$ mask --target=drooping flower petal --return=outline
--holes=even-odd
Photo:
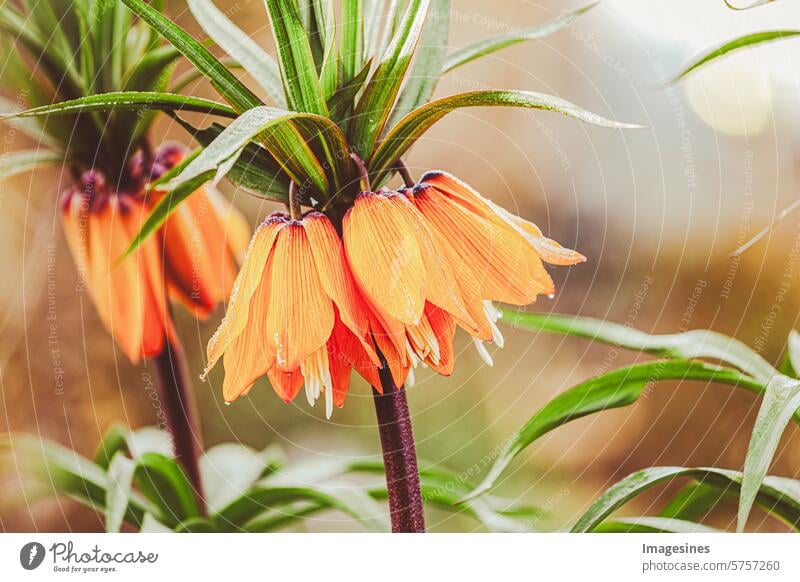
[[[400,196],[399,194],[363,193],[357,197],[354,205],[344,218],[344,243],[346,255],[356,280],[369,301],[390,316],[406,324],[417,324],[424,310],[426,289],[425,266],[418,238],[405,217],[397,212],[390,198]]]
[[[204,376],[206,375],[232,343],[243,331],[249,315],[251,298],[263,279],[266,266],[278,234],[288,224],[285,215],[276,214],[271,216],[259,226],[253,236],[238,276],[235,281],[225,316],[220,326],[210,340],[207,347],[207,364]]]
[[[325,345],[331,334],[334,322],[334,314],[332,302],[323,289],[316,267],[308,238],[302,225],[298,222],[291,222],[279,231],[267,270],[266,277],[270,284],[266,324],[267,340],[276,354],[276,367],[283,372],[294,372],[305,359]]]

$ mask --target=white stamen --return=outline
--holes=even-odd
[[[332,379],[330,373],[327,346],[323,346],[304,360],[301,364],[301,372],[304,379],[306,396],[309,404],[313,407],[324,391],[325,399],[326,416],[330,419],[333,409]]]
[[[477,351],[480,356],[487,365],[491,367],[493,366],[493,360],[486,347],[483,341],[482,341],[477,338],[472,338]]]
[[[410,368],[406,379],[405,386],[408,388],[413,388],[416,382],[414,371],[414,367],[412,367],[413,368]]]
[[[485,300],[483,302],[484,310],[491,328],[492,334],[492,341],[500,348],[504,348],[504,338],[499,328],[496,323],[502,316],[501,312],[493,305],[491,301]]]

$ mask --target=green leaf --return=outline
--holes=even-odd
[[[131,494],[135,464],[132,460],[120,452],[115,455],[111,462],[106,474],[107,478],[105,510],[105,527],[107,533],[116,533],[121,530]]]
[[[352,129],[351,142],[355,151],[365,160],[370,158],[378,138],[386,124],[415,51],[426,17],[430,0],[410,0],[401,24],[370,80],[357,106]]]
[[[342,0],[342,54],[341,58],[343,74],[345,83],[353,79],[363,66],[364,58],[364,33],[363,29],[364,9],[362,0]]]
[[[779,374],[768,362],[740,341],[716,332],[705,330],[696,330],[675,334],[651,335],[627,326],[593,318],[550,314],[527,313],[506,309],[501,309],[504,322],[514,327],[529,330],[541,330],[579,337],[608,344],[627,349],[646,352],[664,357],[688,359],[697,358],[705,358],[723,361],[736,367],[747,373],[763,385],[767,385],[771,378]]]
[[[177,186],[159,201],[150,213],[123,256],[116,260],[123,260],[131,254],[143,241],[156,232],[169,216],[179,205],[185,199],[214,177],[215,171],[209,171],[186,181]]]
[[[171,71],[170,67],[181,55],[173,46],[164,46],[145,54],[127,73],[121,84],[121,89],[125,91],[153,91],[163,80],[163,73]]]
[[[236,500],[267,471],[276,469],[284,462],[284,456],[278,447],[268,447],[260,452],[239,443],[224,443],[210,449],[199,459],[200,471],[206,504],[210,511],[216,512]]]
[[[732,52],[758,45],[770,42],[793,37],[799,35],[800,31],[796,30],[776,30],[772,31],[767,31],[745,35],[727,42],[712,50],[696,58],[668,83],[673,83],[685,77],[690,73],[715,60]]]
[[[327,116],[328,112],[324,94],[318,77],[314,60],[306,31],[300,19],[295,0],[265,0],[278,52],[279,61],[288,107],[293,111]]]
[[[777,1],[775,0],[758,0],[747,5],[743,6],[736,6],[732,4],[729,0],[724,0],[726,5],[733,10],[742,11],[747,10],[768,4]]]
[[[100,511],[104,510],[108,480],[103,468],[75,452],[57,443],[29,435],[21,434],[0,435],[0,456],[12,456],[11,461],[28,476],[26,483],[26,498],[30,501],[33,492],[38,486],[48,495],[68,496]],[[134,525],[141,524],[145,511],[159,516],[160,511],[148,501],[135,492],[130,497],[124,520]]]
[[[580,16],[596,6],[600,2],[595,2],[573,11],[563,13],[560,17],[547,22],[478,41],[455,51],[448,55],[441,73],[446,73],[475,60],[503,49],[526,41],[540,39],[553,34],[567,27]]]
[[[323,60],[320,70],[320,83],[327,103],[337,90],[339,69],[340,64],[337,50],[336,37],[336,24],[333,11],[333,3],[325,0],[313,0],[312,5],[323,48]]]
[[[631,518],[622,518],[611,521],[604,522],[595,527],[593,531],[599,533],[679,533],[683,534],[690,533],[724,533],[717,529],[689,521],[662,517],[643,516]]]
[[[280,485],[271,483],[269,478],[256,483],[247,493],[220,510],[212,519],[220,531],[235,531],[239,529],[249,530],[248,523],[255,518],[255,523],[258,523],[257,516],[269,509],[300,501],[310,501],[330,509],[338,510],[360,521],[369,529],[376,531],[385,531],[385,525],[379,517],[381,511],[370,505],[365,513],[364,508],[364,496],[355,489],[328,486],[302,487]]]
[[[789,374],[785,374],[796,377],[800,370],[800,335],[797,331],[792,330],[789,335],[787,345],[787,354],[791,369]]]
[[[729,486],[723,487],[715,487],[703,482],[692,482],[679,491],[659,513],[660,517],[683,520],[696,521],[703,517],[716,507],[726,496],[732,493]]]
[[[498,456],[482,483],[462,501],[473,499],[487,492],[516,456],[546,433],[574,420],[601,411],[627,406],[635,402],[648,385],[655,382],[670,380],[695,380],[707,382],[720,382],[752,390],[758,392],[763,387],[752,379],[732,369],[683,360],[660,360],[622,368],[588,380],[558,395],[536,413],[508,442]]]
[[[235,111],[223,104],[211,100],[168,93],[124,91],[89,96],[45,106],[38,107],[0,117],[0,121],[21,117],[60,115],[65,115],[98,111],[138,111],[147,110],[180,111],[198,112],[228,117],[236,117]]]
[[[416,53],[412,68],[391,116],[389,127],[393,127],[406,114],[429,101],[434,92],[442,71],[448,46],[451,0],[432,0],[428,15]]]
[[[54,151],[42,150],[24,150],[11,152],[0,155],[0,179],[6,179],[13,176],[38,169],[39,167],[54,164],[60,164],[65,161],[63,153]]]
[[[585,110],[570,102],[551,95],[526,91],[496,90],[484,90],[453,95],[431,102],[409,113],[390,131],[377,148],[368,166],[375,175],[373,183],[380,185],[397,162],[420,137],[437,122],[450,112],[460,108],[486,106],[518,107],[554,111],[595,125],[612,128],[641,128],[641,126],[613,121]]]
[[[137,460],[134,475],[134,482],[139,490],[153,503],[162,510],[163,516],[159,521],[168,525],[173,525],[190,518],[200,516],[200,511],[193,487],[176,461],[163,456],[157,453],[145,453]]]
[[[742,474],[735,471],[713,468],[652,467],[634,473],[615,484],[602,494],[579,519],[570,531],[578,533],[591,532],[620,507],[638,495],[663,482],[682,477],[688,477],[721,488],[729,488],[733,491],[738,491],[742,481]],[[767,511],[783,520],[796,529],[800,528],[800,482],[794,480],[777,477],[767,477],[758,491],[757,502]]]
[[[132,11],[168,41],[208,78],[219,93],[235,109],[240,112],[263,104],[259,98],[254,94],[242,83],[215,57],[201,44],[143,0],[122,0]]]
[[[237,26],[220,10],[215,6],[212,0],[188,0],[188,5],[193,15],[203,29],[223,50],[240,64],[263,88],[278,107],[285,108],[286,102],[281,82],[280,70],[274,57],[265,51]]]
[[[252,142],[246,145],[231,169],[227,173],[226,178],[238,187],[264,198],[280,202],[288,202],[289,184],[290,180],[283,170],[264,148],[257,144]],[[225,126],[214,124],[202,129],[196,128],[176,115],[175,120],[180,124],[203,146],[208,146],[225,130]],[[168,182],[178,175],[203,150],[198,150],[191,159],[186,158],[182,164],[175,166],[173,170],[163,176],[153,187]]]
[[[118,425],[113,425],[105,434],[95,453],[94,462],[103,469],[108,469],[112,459],[120,452],[128,452],[127,438],[129,433],[127,429]]]
[[[756,497],[776,451],[781,437],[792,417],[800,408],[800,381],[779,375],[771,379],[767,386],[763,401],[757,417],[745,459],[742,488],[738,517],[738,531],[743,530]]]
[[[436,468],[423,468],[419,470],[422,499],[425,505],[432,505],[447,511],[466,514],[484,525],[492,532],[519,532],[532,530],[522,520],[509,517],[513,515],[528,520],[539,517],[542,512],[535,508],[522,507],[511,500],[489,496],[466,503],[460,504],[459,500],[470,492],[471,486],[463,477],[448,471]],[[368,490],[372,497],[382,501],[388,499],[388,493],[385,483],[385,470],[382,461],[359,461],[349,464],[345,471],[351,473],[365,473],[374,475],[380,479],[381,484],[377,486],[370,486]]]
[[[297,184],[309,183],[327,197],[329,190],[328,179],[322,164],[315,156],[307,141],[317,137],[325,146],[325,166],[334,169],[334,174],[346,172],[343,168],[349,168],[348,148],[345,138],[337,126],[327,118],[310,114],[304,114],[263,106],[247,111],[230,124],[223,132],[166,187],[171,188],[183,181],[216,169],[236,155],[257,136],[273,157]]]

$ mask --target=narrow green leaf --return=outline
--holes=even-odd
[[[105,527],[107,533],[116,533],[121,530],[131,494],[135,463],[119,451],[111,461],[106,475],[107,479],[105,510]]]
[[[153,503],[163,510],[162,523],[172,525],[193,517],[200,517],[199,505],[192,486],[177,462],[156,453],[145,453],[137,460],[134,475],[134,482],[139,490]]]
[[[448,46],[451,0],[432,0],[428,15],[416,53],[413,65],[393,111],[389,123],[389,127],[393,127],[400,119],[413,110],[429,101],[434,92],[442,71]]]
[[[792,417],[800,408],[800,381],[779,375],[771,379],[767,386],[763,401],[756,420],[746,456],[743,474],[744,475],[738,517],[738,530],[743,530],[756,497],[777,449],[781,437]]]
[[[140,244],[157,231],[170,215],[180,204],[185,199],[214,177],[215,171],[210,171],[183,182],[172,190],[158,202],[149,215],[123,256],[116,260],[125,260]]]
[[[356,76],[363,65],[364,46],[363,25],[364,9],[362,0],[342,0],[342,7],[342,67],[345,84]]]
[[[164,46],[145,54],[127,73],[121,84],[121,89],[125,91],[153,91],[162,82],[164,73],[170,70],[169,68],[181,55],[173,46]]]
[[[527,91],[497,90],[484,90],[453,95],[431,102],[409,113],[392,129],[382,141],[373,155],[368,166],[374,174],[373,183],[380,185],[387,178],[389,173],[396,163],[423,134],[446,115],[454,110],[467,107],[517,107],[552,111],[596,125],[611,128],[642,128],[643,126],[613,121],[585,110],[570,102],[551,95]]]
[[[65,161],[63,153],[45,150],[21,150],[0,155],[0,179],[5,179],[23,173],[32,171],[42,166],[54,164],[60,164]]]
[[[697,521],[714,509],[726,496],[732,494],[729,486],[721,487],[715,487],[703,482],[692,482],[679,491],[659,513],[659,517],[692,521]]]
[[[97,111],[129,110],[138,111],[149,109],[153,110],[198,112],[228,117],[236,117],[236,112],[224,104],[205,99],[168,93],[124,91],[111,93],[98,94],[14,113],[0,117],[0,121],[21,117],[64,115]]]
[[[240,64],[263,88],[278,107],[286,108],[286,101],[283,91],[280,73],[277,62],[274,57],[265,51],[237,26],[220,10],[215,6],[212,0],[188,0],[188,5],[193,15],[203,29],[223,50]]]
[[[245,146],[232,168],[228,171],[226,178],[238,187],[261,197],[280,202],[288,202],[289,184],[290,180],[280,166],[263,147],[256,143],[252,142]],[[205,128],[196,128],[178,116],[174,116],[175,120],[185,128],[200,145],[207,147],[225,130],[225,126],[215,123]],[[202,150],[197,150],[191,159],[186,158],[183,163],[173,168],[169,173],[164,175],[153,187],[170,181],[181,173],[190,162],[200,154]]]
[[[759,0],[743,6],[737,6],[733,4],[728,0],[724,0],[726,5],[733,10],[742,11],[747,10],[775,2],[777,0]]]
[[[792,330],[789,335],[787,345],[787,354],[792,373],[787,375],[797,377],[798,371],[800,371],[800,335],[797,331]]]
[[[376,143],[388,120],[414,53],[426,18],[430,0],[411,0],[403,18],[402,23],[372,76],[357,106],[351,132],[351,142],[356,152],[365,160],[370,158]]]
[[[478,41],[455,51],[448,56],[443,66],[442,73],[446,73],[475,60],[503,49],[526,41],[540,39],[553,34],[567,27],[580,16],[596,6],[600,2],[595,2],[573,11],[565,12],[559,17],[547,22]]]
[[[161,35],[177,49],[209,79],[219,93],[235,109],[240,112],[263,104],[259,98],[254,94],[229,71],[211,52],[189,35],[182,29],[143,0],[122,0],[132,11]]]
[[[513,310],[501,309],[504,322],[514,327],[529,330],[540,330],[574,336],[605,343],[627,349],[646,352],[665,357],[689,359],[694,358],[708,358],[726,362],[742,370],[764,385],[779,373],[764,359],[740,341],[718,333],[706,330],[694,330],[677,334],[651,335],[624,325],[586,317],[567,316],[555,314],[526,313]]]
[[[233,156],[239,154],[246,145],[259,136],[264,146],[295,182],[302,185],[308,182],[324,195],[328,194],[329,184],[323,166],[308,146],[312,131],[302,135],[303,126],[293,122],[307,122],[323,142],[329,144],[327,168],[341,168],[341,159],[348,156],[347,144],[341,132],[333,122],[324,117],[261,106],[245,112],[230,124],[182,173],[166,186],[169,190],[181,181],[193,178],[218,167]]]
[[[108,469],[112,459],[118,452],[128,452],[127,438],[129,433],[127,429],[118,425],[114,425],[105,434],[95,453],[94,462],[103,469]]]
[[[317,73],[307,34],[299,16],[295,0],[265,0],[273,33],[277,46],[279,62],[288,108],[294,111],[326,116],[328,112],[324,94]]]
[[[659,360],[625,367],[588,380],[558,395],[536,413],[508,442],[498,456],[482,483],[462,501],[474,499],[488,491],[517,455],[550,431],[574,420],[597,412],[627,406],[635,402],[647,386],[655,382],[670,380],[692,380],[724,383],[758,392],[764,388],[757,382],[733,369],[682,360]]]
[[[383,511],[376,507],[370,509],[365,513],[362,506],[364,499],[357,490],[349,490],[343,487],[318,486],[312,487],[301,487],[272,484],[268,478],[259,482],[249,489],[247,493],[220,510],[212,519],[220,531],[234,531],[240,528],[247,529],[248,522],[268,509],[299,501],[312,501],[330,509],[336,509],[362,522],[365,526],[374,531],[386,530],[379,516]]]
[[[696,58],[668,83],[673,83],[685,77],[690,73],[715,60],[732,52],[758,45],[770,42],[797,36],[800,32],[797,30],[776,30],[772,31],[767,31],[745,35],[727,42],[712,50]]]
[[[599,533],[678,533],[682,534],[691,533],[723,533],[721,530],[689,521],[662,517],[643,516],[631,518],[621,518],[611,521],[604,522],[595,527],[593,531]]]
[[[199,463],[206,504],[210,511],[216,512],[229,504],[242,495],[268,470],[277,468],[284,460],[284,454],[276,447],[268,447],[261,451],[236,443],[224,443],[211,448],[200,458]]]
[[[742,474],[735,471],[713,468],[651,467],[634,473],[615,484],[603,493],[579,519],[570,531],[578,533],[591,532],[620,507],[638,495],[663,482],[682,477],[687,477],[722,488],[728,488],[733,491],[739,491],[742,480]],[[757,501],[765,510],[781,519],[796,529],[800,528],[800,482],[794,480],[777,477],[767,477],[758,491]]]

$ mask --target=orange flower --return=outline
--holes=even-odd
[[[386,319],[399,322],[400,326],[386,326],[401,356],[397,366],[405,366],[404,351],[411,356],[412,363],[425,362],[442,348],[439,334],[427,334],[429,308],[434,307],[473,336],[481,355],[491,364],[491,360],[482,342],[492,341],[502,346],[503,339],[496,324],[499,314],[491,301],[522,305],[533,303],[539,294],[552,294],[556,290],[542,262],[564,265],[585,261],[583,256],[544,237],[536,226],[498,207],[452,176],[437,172],[426,175],[420,184],[409,190],[360,194],[344,219],[344,241],[347,257],[359,286],[375,311]],[[452,370],[448,365],[442,373]]]
[[[209,343],[207,374],[223,354],[225,371],[223,396],[229,402],[248,392],[258,378],[267,375],[278,395],[287,403],[293,400],[303,385],[310,405],[325,394],[326,415],[330,417],[334,405],[342,406],[349,387],[350,371],[354,368],[367,377],[380,364],[369,335],[370,327],[366,306],[355,286],[346,263],[340,239],[334,227],[324,214],[313,212],[297,221],[282,213],[274,213],[259,226],[252,239],[234,288],[225,318]]]
[[[216,305],[229,296],[236,273],[236,262],[246,245],[248,229],[242,216],[214,190],[199,190],[179,207],[159,232],[142,243],[130,256],[120,261],[153,207],[152,199],[142,193],[143,175],[137,168],[138,160],[133,160],[130,183],[125,191],[113,191],[99,171],[87,172],[83,177],[83,188],[73,187],[65,192],[62,205],[62,222],[67,240],[81,276],[86,283],[103,323],[132,362],[160,354],[174,333],[167,296],[182,301],[199,317],[206,317]],[[176,163],[175,147],[166,147],[156,154],[154,166]]]

